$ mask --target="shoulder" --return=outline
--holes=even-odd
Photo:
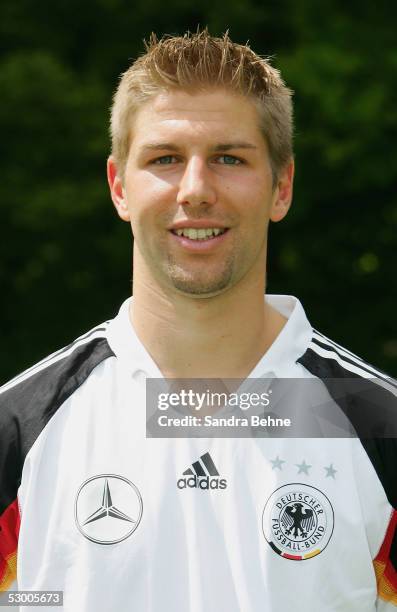
[[[313,334],[306,352],[297,360],[309,373],[322,380],[334,402],[346,415],[371,462],[384,488],[391,505],[397,509],[397,487],[395,473],[397,462],[397,380],[393,377],[317,331],[313,329]]]
[[[321,377],[349,378],[360,377],[370,379],[375,379],[384,380],[397,387],[396,380],[391,376],[341,345],[335,342],[317,330],[313,328],[311,340],[305,352],[298,361],[310,372]]]
[[[55,382],[61,382],[65,373],[74,374],[88,372],[102,361],[113,354],[107,341],[107,329],[110,322],[108,321],[96,326],[57,351],[51,354],[18,375],[0,387],[0,402],[13,395],[17,395],[25,389],[38,384],[52,381],[54,384],[54,375],[56,375]]]
[[[348,415],[353,420],[355,425],[360,425],[360,430],[363,434],[367,426],[371,425],[370,436],[374,434],[373,426],[383,424],[383,430],[376,429],[376,433],[382,438],[387,432],[387,437],[397,437],[397,380],[388,374],[327,337],[313,328],[312,336],[304,354],[297,360],[310,374],[322,380],[331,395]],[[385,430],[386,423],[390,429]]]
[[[66,346],[53,353],[14,378],[0,388],[0,432],[1,446],[6,440],[11,441],[17,437],[22,447],[20,451],[25,456],[32,442],[59,408],[85,381],[96,367],[106,359],[114,355],[107,341],[107,332],[109,321],[95,327],[79,337]]]

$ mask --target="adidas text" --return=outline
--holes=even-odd
[[[203,477],[191,476],[186,478],[180,478],[177,482],[177,486],[179,489],[192,488],[198,488],[204,490],[224,489],[227,487],[227,483],[226,479],[222,478],[213,477],[211,478],[207,476]]]

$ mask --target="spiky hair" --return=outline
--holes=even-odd
[[[114,96],[111,112],[111,127],[112,151],[119,173],[123,177],[130,144],[132,118],[142,104],[162,91],[179,89],[192,92],[218,88],[227,89],[248,97],[254,102],[258,110],[261,130],[267,142],[274,178],[292,157],[292,92],[285,85],[278,70],[271,66],[269,59],[259,56],[247,44],[243,45],[232,42],[227,31],[222,37],[212,37],[206,28],[193,33],[188,32],[181,36],[164,36],[160,39],[152,32],[148,42],[144,41],[146,51],[121,76],[120,82]]]

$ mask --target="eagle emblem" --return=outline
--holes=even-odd
[[[313,516],[313,510],[305,508],[302,503],[296,503],[286,507],[281,520],[285,528],[286,535],[291,535],[296,538],[300,535],[302,537],[306,537],[313,527],[315,520]]]
[[[263,511],[262,526],[264,537],[274,552],[285,558],[293,560],[305,560],[317,556],[328,544],[334,530],[334,512],[330,501],[326,495],[317,488],[300,483],[293,483],[283,486],[274,491],[267,501]]]

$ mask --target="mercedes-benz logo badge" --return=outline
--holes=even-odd
[[[75,520],[77,527],[83,536],[93,542],[106,545],[121,542],[130,536],[137,528],[142,517],[143,505],[140,493],[136,486],[126,478],[115,474],[102,474],[87,479],[80,487],[77,493],[75,503]]]

